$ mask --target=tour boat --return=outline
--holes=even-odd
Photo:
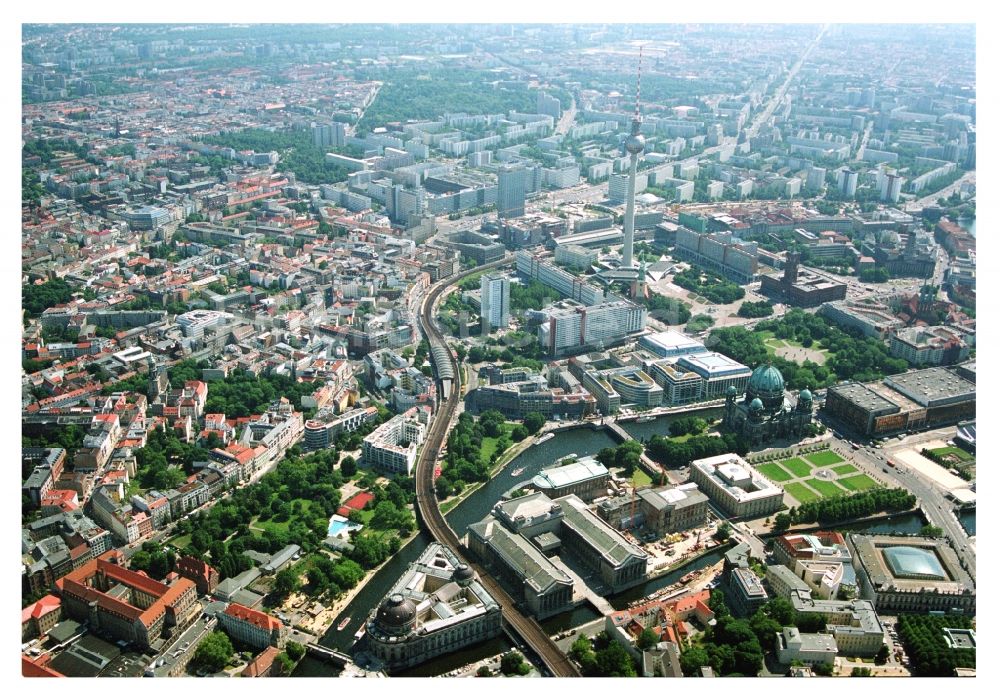
[[[345,627],[346,628],[349,623],[351,619],[349,616],[345,618],[338,624],[337,629],[338,631],[342,631]]]
[[[646,423],[654,421],[656,417],[649,415],[645,415],[637,418],[636,421],[638,423]]]
[[[521,467],[514,469],[511,474],[512,477],[516,477],[522,474],[526,469],[526,467]]]
[[[554,438],[555,434],[553,432],[549,432],[539,438],[533,445],[539,445],[553,438]]]

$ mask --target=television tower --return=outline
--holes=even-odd
[[[623,230],[624,234],[623,257],[622,268],[633,268],[634,215],[635,211],[636,180],[638,156],[643,152],[645,145],[644,137],[640,134],[641,118],[639,106],[640,98],[642,47],[640,45],[636,90],[635,111],[631,126],[631,133],[625,142],[625,147],[630,157],[630,164],[625,215]]]

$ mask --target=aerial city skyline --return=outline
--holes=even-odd
[[[976,49],[974,24],[583,24],[22,24],[21,207],[22,676],[275,677],[877,677],[976,676]]]

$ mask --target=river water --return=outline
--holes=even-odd
[[[465,534],[467,526],[482,519],[505,493],[562,457],[574,453],[580,456],[595,454],[602,448],[616,445],[616,440],[607,432],[584,427],[561,432],[545,443],[529,447],[494,478],[482,486],[446,516],[450,525],[461,536]],[[320,640],[322,646],[350,653],[356,631],[403,573],[433,539],[422,529],[417,536],[386,563],[355,597],[337,619],[338,624],[344,617],[350,617],[349,625],[341,632],[332,626]],[[514,645],[508,637],[503,637],[429,661],[403,674],[407,676],[435,676],[504,651]],[[721,559],[722,551],[720,547],[690,563],[648,583],[609,598],[610,603],[617,608],[674,583],[686,573],[712,564]],[[908,516],[891,520],[856,523],[840,531],[855,531],[916,533],[924,523],[920,516]],[[569,612],[541,621],[542,628],[550,634],[576,627],[600,617],[590,605],[582,605]],[[294,671],[294,676],[337,676],[340,668],[307,656]],[[668,426],[663,417],[647,424],[626,423],[622,426],[633,435],[648,437],[654,433],[665,434]],[[523,468],[516,478],[512,473]]]

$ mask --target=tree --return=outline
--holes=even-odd
[[[789,513],[780,513],[775,516],[774,529],[778,532],[783,532],[789,529],[791,525],[791,519]]]
[[[345,479],[349,479],[355,476],[357,472],[357,464],[355,460],[352,456],[346,456],[341,463],[340,468],[341,473]]]
[[[727,541],[731,535],[731,528],[728,522],[721,522],[714,534],[714,538],[721,542]]]
[[[208,635],[199,643],[192,661],[197,668],[204,669],[215,672],[221,671],[233,656],[233,646],[228,636],[223,631],[217,631]]]
[[[851,672],[851,677],[869,677],[873,676],[872,670],[867,667],[854,667]]]
[[[478,668],[476,672],[476,677],[492,677],[492,671],[489,666],[483,665]]]
[[[812,665],[813,670],[817,675],[822,676],[832,676],[834,670],[832,664],[823,662]]]
[[[939,538],[943,536],[943,529],[932,524],[929,524],[922,527],[919,531],[919,536],[926,537]]]
[[[660,638],[651,628],[647,627],[642,631],[637,639],[637,647],[641,650],[646,650],[652,648],[659,642]]]
[[[546,421],[544,415],[539,412],[531,412],[524,417],[524,425],[530,434],[535,434],[543,427]]]
[[[890,655],[890,651],[887,645],[883,644],[879,650],[876,654],[874,658],[874,663],[878,665],[882,665],[886,664],[888,660]]]
[[[513,441],[518,442],[524,440],[529,434],[528,429],[522,424],[517,424],[512,430],[510,435]]]
[[[631,656],[621,643],[613,640],[606,648],[598,652],[596,656],[596,665],[601,676],[618,677],[636,677],[635,664]]]
[[[530,672],[530,667],[524,660],[522,655],[519,652],[513,651],[502,655],[500,669],[502,674],[506,676],[517,675],[525,675]]]
[[[304,646],[300,643],[294,640],[288,640],[285,650],[290,658],[294,661],[300,660],[304,655],[306,651]]]
[[[282,596],[286,596],[298,588],[298,579],[294,571],[289,568],[287,568],[278,572],[275,577],[275,581],[272,593]]]
[[[296,665],[292,658],[285,652],[279,652],[275,657],[275,666],[279,676],[290,676]]]

